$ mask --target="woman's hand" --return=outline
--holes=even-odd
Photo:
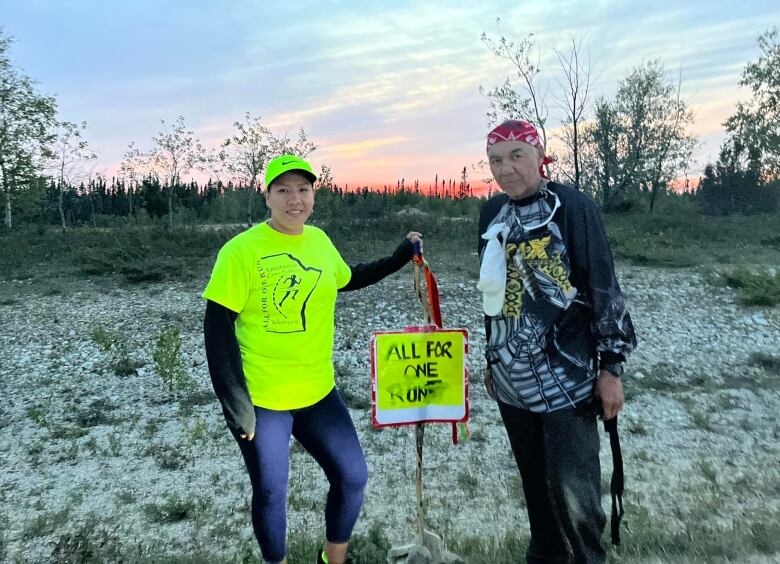
[[[422,234],[418,232],[414,231],[410,231],[406,237],[414,246],[418,241],[420,246],[420,250],[422,253],[423,245]]]

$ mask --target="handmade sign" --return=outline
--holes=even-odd
[[[371,342],[372,418],[372,425],[376,427],[406,425],[427,422],[462,422],[468,419],[468,377],[465,361],[468,350],[468,332],[462,329],[441,329],[430,326],[408,328],[401,331],[373,332]]]
[[[458,427],[460,422],[468,437],[465,422],[468,418],[468,374],[465,365],[465,356],[468,352],[468,333],[463,329],[443,329],[437,281],[423,255],[421,241],[414,243],[413,272],[415,290],[422,306],[427,326],[408,328],[402,331],[373,333],[371,343],[372,390],[372,426],[377,427],[414,424],[416,449],[416,510],[417,534],[413,542],[404,546],[391,548],[387,562],[411,562],[414,555],[426,550],[438,561],[455,562],[464,560],[446,551],[440,537],[427,529],[425,522],[425,505],[423,497],[423,453],[425,422],[451,422],[453,444],[458,444]]]

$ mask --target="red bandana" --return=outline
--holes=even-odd
[[[521,141],[536,147],[543,148],[540,136],[534,125],[526,121],[518,120],[508,120],[494,128],[488,135],[486,151],[490,149],[493,145],[499,142],[513,140]],[[544,165],[554,162],[553,158],[544,156],[542,165],[540,165],[540,174],[547,179],[544,169]]]

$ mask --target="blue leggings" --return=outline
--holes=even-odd
[[[286,557],[286,508],[289,467],[289,441],[291,434],[306,449],[323,469],[330,485],[325,508],[326,538],[331,543],[347,543],[358,517],[368,476],[365,458],[349,413],[335,387],[326,397],[310,407],[287,411],[275,411],[255,406],[256,421],[255,436],[251,442],[233,435],[240,447],[252,483],[252,520],[254,532],[265,560],[278,563]]]

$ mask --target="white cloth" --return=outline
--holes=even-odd
[[[510,228],[506,223],[496,223],[489,228],[481,237],[488,241],[483,254],[480,271],[480,277],[477,287],[483,294],[483,310],[486,315],[495,316],[501,312],[504,304],[507,272],[505,253],[505,247]]]

